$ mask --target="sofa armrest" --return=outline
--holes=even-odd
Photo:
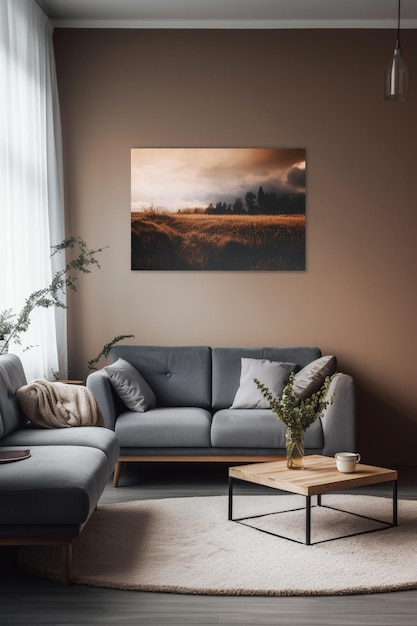
[[[334,456],[337,452],[344,451],[356,452],[356,398],[354,382],[352,377],[346,374],[338,373],[332,380],[329,390],[329,394],[335,393],[334,399],[332,404],[328,406],[322,418],[324,440],[323,455],[328,456]]]
[[[95,397],[104,419],[106,427],[112,430],[115,430],[115,423],[119,412],[117,408],[117,404],[114,392],[109,379],[105,371],[103,370],[99,370],[92,373],[87,377],[86,384],[87,388],[92,392]]]

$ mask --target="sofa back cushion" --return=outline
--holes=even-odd
[[[224,347],[212,347],[212,405],[214,410],[226,408],[231,406],[240,383],[241,363],[241,358],[262,359],[296,364],[296,371],[321,356],[320,348],[297,346],[295,347],[260,347],[256,348]]]
[[[24,372],[20,359],[15,355],[11,354],[0,355],[0,438],[5,436],[22,426],[27,421],[24,416],[17,401],[16,392],[19,387],[27,384],[26,378]]]
[[[119,358],[125,359],[136,368],[154,392],[157,406],[191,406],[205,408],[209,408],[211,403],[211,355],[210,348],[205,346],[153,346],[119,345],[113,347],[110,352],[110,362],[114,362]]]

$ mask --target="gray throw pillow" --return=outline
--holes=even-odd
[[[261,383],[268,387],[272,394],[278,399],[281,395],[284,387],[288,380],[290,372],[294,369],[295,364],[282,362],[278,362],[261,359],[241,358],[241,370],[240,385],[236,393],[231,409],[240,408],[270,408],[269,403],[264,397],[254,382],[254,378],[258,379]]]
[[[119,358],[116,362],[104,368],[115,391],[127,408],[137,412],[144,412],[149,408],[155,406],[156,400],[154,392],[136,368],[126,360]]]
[[[319,391],[326,377],[331,376],[336,372],[337,366],[337,360],[335,356],[327,355],[317,359],[307,365],[301,370],[295,374],[293,388],[294,394],[300,398],[306,398]]]

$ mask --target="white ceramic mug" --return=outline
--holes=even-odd
[[[340,452],[335,454],[336,466],[339,471],[343,473],[353,473],[356,469],[356,464],[360,462],[361,458],[359,453],[344,452]]]

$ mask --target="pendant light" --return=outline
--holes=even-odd
[[[397,38],[393,57],[388,66],[385,73],[385,99],[392,101],[403,101],[409,98],[409,74],[406,66],[401,57],[400,42],[400,20],[401,0],[398,0],[398,11],[397,34]]]

